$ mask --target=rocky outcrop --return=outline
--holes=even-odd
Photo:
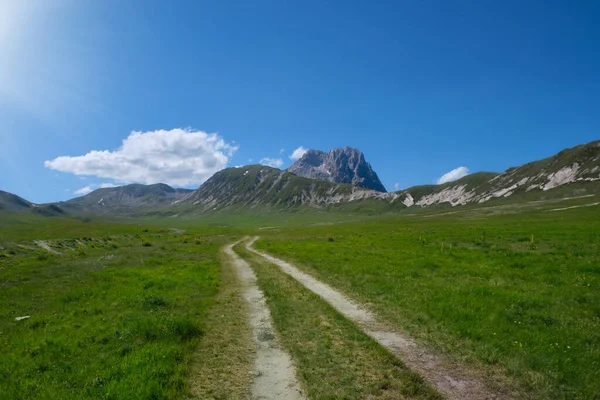
[[[352,185],[381,192],[386,192],[385,188],[374,171],[369,163],[365,160],[364,154],[360,151],[349,147],[332,149],[327,153],[316,150],[309,150],[298,160],[288,168],[288,171],[302,177],[323,180],[336,183],[352,184]]]

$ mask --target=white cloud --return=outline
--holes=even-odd
[[[218,134],[188,129],[173,129],[144,132],[134,131],[122,142],[122,146],[113,151],[103,150],[99,151],[95,150],[81,156],[63,156],[44,162],[47,168],[79,175],[88,175],[116,180],[121,183],[136,182],[148,184],[163,183],[178,186],[185,186],[202,183],[215,173],[226,167],[229,159],[239,147],[228,143]]]
[[[85,187],[78,189],[74,191],[74,194],[78,195],[83,196],[93,191],[92,187],[90,186],[85,186]]]
[[[260,160],[260,164],[276,168],[280,168],[283,164],[283,160],[280,158],[274,159],[276,158],[271,158],[265,157]]]
[[[288,157],[292,160],[297,160],[301,158],[307,151],[309,149],[307,149],[302,146],[301,146],[297,148],[293,151],[293,153]]]
[[[394,185],[394,189],[395,191],[399,190],[399,183],[395,183]]]
[[[280,150],[280,154],[283,154],[285,150],[286,149],[282,148]]]
[[[117,184],[113,183],[101,183],[99,184],[91,184],[89,185],[74,191],[74,194],[83,196],[91,192],[96,189],[101,188],[110,188],[118,186]]]
[[[441,184],[457,180],[469,174],[469,170],[467,167],[461,166],[445,174],[438,179],[436,183]]]

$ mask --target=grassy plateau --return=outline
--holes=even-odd
[[[446,354],[455,360],[481,370],[491,377],[502,371],[524,397],[547,398],[592,399],[600,397],[600,208],[593,206],[554,211],[542,210],[485,217],[484,212],[462,213],[423,217],[388,217],[367,221],[262,232],[256,247],[295,262],[302,269],[370,307],[397,328],[408,332],[422,343]]]
[[[179,219],[165,217],[79,220],[60,217],[46,218],[25,213],[0,212],[0,399],[250,399],[255,349],[247,321],[247,310],[235,271],[219,249],[245,235],[261,235],[255,246],[283,258],[370,308],[392,328],[409,333],[422,345],[489,378],[501,393],[516,393],[518,398],[555,399],[600,399],[600,209],[598,196],[581,198],[517,203],[499,202],[484,206],[410,208],[399,214],[366,215],[355,210],[300,209],[296,212],[219,213]],[[236,251],[251,263],[268,303],[280,343],[293,359],[305,394],[314,399],[439,398],[430,386],[323,301],[274,266],[236,246]]]

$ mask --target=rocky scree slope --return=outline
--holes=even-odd
[[[336,183],[352,184],[352,185],[381,192],[386,192],[385,188],[374,171],[369,163],[365,160],[364,154],[360,151],[349,147],[332,149],[327,153],[316,150],[309,150],[298,160],[291,165],[287,170],[288,171],[302,177],[323,180]]]

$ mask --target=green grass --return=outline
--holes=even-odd
[[[291,355],[296,365],[298,375],[309,398],[316,399],[400,399],[404,398],[419,399],[440,399],[441,397],[425,384],[422,378],[408,370],[400,361],[381,347],[316,295],[282,272],[275,266],[267,263],[261,258],[251,255],[240,245],[234,250],[250,262],[257,275],[260,288],[264,293],[282,344]]]
[[[0,392],[5,399],[75,399],[94,398],[117,399],[147,399],[180,398],[189,395],[190,363],[193,354],[202,354],[203,346],[211,346],[202,337],[207,330],[206,318],[220,289],[221,281],[219,248],[231,238],[223,229],[207,228],[196,234],[174,234],[163,228],[140,227],[129,224],[93,223],[60,219],[40,219],[18,216],[12,225],[3,218],[4,227],[0,228],[0,305]],[[45,238],[58,255],[34,246],[32,240]],[[14,318],[27,315],[32,317],[18,322]]]
[[[265,236],[256,246],[300,263],[300,267],[376,310],[383,319],[408,331],[420,341],[442,351],[455,360],[493,375],[499,370],[518,382],[523,394],[538,398],[594,399],[600,392],[600,217],[597,206],[554,212],[544,210],[598,202],[597,197],[543,203],[492,201],[484,206],[409,208],[402,215],[362,216],[369,203],[326,211],[300,207],[292,212],[247,212],[175,218],[159,217],[79,220],[0,211],[0,397],[12,399],[147,398],[184,398],[191,396],[221,398],[248,397],[250,357],[242,305],[230,270],[221,266],[219,248],[245,233]],[[270,266],[255,264],[282,340],[300,367],[301,378],[314,398],[431,395],[418,379],[316,297]],[[37,247],[32,241],[46,239],[57,255]],[[168,228],[188,230],[180,235]],[[14,321],[27,314],[31,319]],[[371,212],[390,211],[379,207]]]
[[[126,235],[142,233],[143,229],[156,233],[161,232],[155,228],[156,224],[141,220],[126,218],[119,220],[114,220],[96,217],[84,220],[61,217],[44,217],[26,212],[8,212],[0,210],[0,244],[43,239],[70,238],[75,238],[88,236],[95,237],[110,235]],[[173,224],[164,224],[169,226]]]
[[[191,391],[195,398],[202,399],[251,399],[251,393],[252,375],[248,373],[254,368],[255,348],[250,327],[247,319],[248,307],[241,294],[237,276],[229,260],[222,254],[221,273],[221,290],[215,299],[215,303],[208,313],[205,320],[206,333],[201,340],[199,348],[193,359],[192,368]]]
[[[538,398],[596,399],[600,392],[600,215],[596,206],[556,212],[534,211],[518,214],[485,217],[481,211],[424,218],[397,217],[327,226],[281,229],[275,233],[259,232],[265,238],[257,243],[257,247],[297,262],[301,268],[373,308],[385,320],[409,332],[420,341],[444,352],[457,361],[485,370],[491,375],[499,369],[518,382],[522,394]]]

